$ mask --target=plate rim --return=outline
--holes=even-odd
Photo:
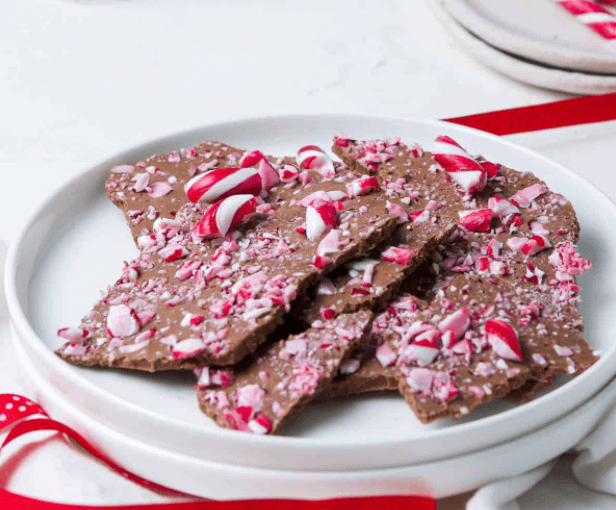
[[[79,172],[57,187],[33,210],[10,246],[6,264],[5,279],[6,300],[12,321],[18,331],[33,347],[37,347],[44,360],[61,373],[68,373],[71,378],[81,379],[90,389],[117,406],[127,407],[156,420],[170,420],[125,400],[107,391],[91,384],[79,374],[77,367],[68,364],[55,355],[37,334],[27,318],[27,314],[20,304],[17,282],[19,269],[18,256],[27,240],[27,234],[40,216],[56,197],[85,177],[97,173],[121,160],[129,152],[146,151],[149,146],[170,143],[176,138],[187,137],[197,137],[200,131],[215,128],[227,128],[248,123],[317,120],[334,119],[343,124],[342,120],[419,123],[490,139],[558,169],[579,182],[592,188],[616,208],[616,204],[596,186],[565,166],[541,154],[502,138],[482,131],[439,120],[337,113],[333,114],[305,114],[258,116],[211,123],[169,134],[143,143],[139,143],[108,158],[104,161]],[[368,446],[363,442],[341,442],[335,439],[274,436],[263,437],[220,428],[204,429],[191,423],[183,423],[184,427],[212,435],[214,439],[218,436],[242,444],[282,445],[286,448],[325,448],[338,451],[369,447],[382,448],[394,448],[413,440],[427,441],[472,432],[485,427],[492,427],[505,420],[514,419],[520,414],[532,411],[550,401],[560,398],[567,389],[583,385],[616,354],[616,344],[602,354],[601,359],[591,368],[571,381],[536,400],[487,417],[449,427],[430,430],[420,437],[389,440],[376,438]],[[570,408],[560,408],[559,412],[543,420],[541,424],[527,430],[528,433],[565,414]],[[596,394],[605,385],[601,383],[592,394],[586,394],[587,399]],[[508,440],[525,433],[518,431],[507,436]],[[610,375],[616,374],[616,363]]]
[[[553,427],[570,427],[574,421],[580,421],[579,414],[584,412],[583,436],[594,429],[597,423],[614,412],[611,405],[605,402],[611,393],[616,393],[616,379],[611,379],[605,386],[602,391],[577,407],[569,415],[563,416],[523,437],[517,437],[481,450],[465,452],[458,455],[428,461],[422,464],[408,465],[362,470],[346,470],[339,473],[284,470],[289,479],[305,477],[319,477],[319,482],[330,479],[332,475],[346,478],[347,483],[355,480],[360,477],[367,478],[375,474],[384,473],[383,479],[404,480],[401,495],[408,494],[408,472],[433,467],[435,472],[440,473],[444,471],[457,473],[456,464],[466,465],[477,462],[479,457],[484,460],[493,459],[494,455],[503,455],[511,450],[518,451],[526,445],[532,444]],[[244,478],[257,473],[261,474],[266,473],[278,479],[279,472],[271,469],[229,465],[205,459],[192,459],[181,453],[165,451],[157,445],[150,445],[126,436],[94,420],[71,402],[61,399],[55,404],[63,407],[62,412],[69,415],[71,420],[86,424],[89,430],[96,429],[96,436],[105,435],[104,439],[117,445],[118,439],[126,442],[128,446],[138,453],[142,453],[144,448],[155,451],[159,454],[172,456],[177,461],[205,463],[216,467],[217,474],[221,468],[227,472],[222,478],[239,471]],[[447,483],[448,488],[443,491],[444,483],[439,480],[441,489],[426,486],[425,476],[415,489],[437,498],[446,497],[478,487],[493,480],[493,473],[479,483],[482,474],[473,473],[475,480],[471,482],[456,476],[457,489],[455,490]],[[544,453],[542,459],[535,459],[523,468],[510,468],[508,474],[503,472],[508,469],[502,463],[497,468],[503,471],[502,476],[516,476],[537,466],[543,465],[544,461],[558,451],[562,453],[577,444],[577,437],[569,440],[569,447],[548,445],[552,450],[549,455]],[[37,386],[35,379],[40,378],[40,374],[31,371],[30,361],[17,338],[13,339],[19,362],[23,364],[29,378]],[[160,473],[141,473],[153,481],[180,490],[187,491],[191,487],[169,484],[168,478]],[[45,400],[58,400],[58,389],[54,387],[45,387],[41,391]],[[306,500],[316,500],[325,497],[341,497],[340,493],[321,494],[312,491]],[[223,494],[220,501],[237,500],[237,494]],[[201,497],[216,497],[211,493],[205,493],[202,482],[199,487]],[[591,424],[587,424],[588,412],[598,414]],[[253,498],[264,496],[261,490],[258,494],[248,494],[244,496]],[[266,496],[280,498],[286,496],[279,493]],[[360,490],[355,496],[368,496]],[[284,491],[292,491],[291,498],[296,491],[287,487]],[[577,431],[581,430],[581,426],[577,425]],[[381,490],[374,495],[382,495]],[[140,474],[139,470],[133,468],[136,473]],[[374,486],[374,479],[369,485]],[[388,483],[388,490],[392,490]],[[347,497],[354,497],[351,493]]]

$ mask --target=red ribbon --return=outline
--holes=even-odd
[[[325,510],[364,510],[384,508],[391,510],[436,510],[436,501],[430,498],[415,496],[401,496],[346,498],[317,501],[279,500],[253,500],[226,502],[204,501],[181,503],[103,507],[52,503],[17,495],[0,488],[0,509],[5,510],[88,510],[102,508],[109,510],[157,510],[161,508],[165,510]],[[39,405],[23,396],[11,394],[0,394],[0,431],[14,424],[14,426],[7,436],[0,449],[22,435],[37,431],[56,431],[69,437],[90,453],[120,475],[138,484],[150,489],[176,494],[182,494],[176,491],[146,480],[124,469],[89,443],[83,436],[71,428],[57,421],[50,419]],[[34,415],[42,415],[46,418],[23,419]]]
[[[597,122],[608,121],[616,119],[616,93],[606,94],[605,95],[582,97],[526,107],[516,108],[490,112],[461,117],[445,119],[446,121],[482,130],[497,135],[505,135],[549,129]]]

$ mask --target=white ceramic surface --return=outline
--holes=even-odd
[[[558,420],[525,436],[493,447],[464,455],[421,464],[384,469],[348,471],[316,471],[261,469],[211,462],[202,458],[197,452],[175,453],[121,434],[73,406],[56,388],[48,384],[28,357],[18,336],[14,335],[15,347],[24,375],[31,387],[30,392],[53,417],[84,433],[98,447],[127,469],[150,480],[180,491],[207,498],[220,500],[261,498],[322,499],[350,496],[402,495],[414,494],[442,498],[470,491],[493,481],[519,475],[543,464],[578,444],[613,407],[616,396],[616,381],[612,382],[587,403]]]
[[[599,73],[616,74],[616,41],[608,41],[583,24],[553,0],[472,0],[444,0],[447,10],[467,29],[482,39],[498,48],[535,61],[562,68]],[[603,5],[607,9],[616,13],[616,9]]]
[[[614,286],[616,269],[607,263],[616,257],[616,240],[606,234],[603,223],[616,221],[616,208],[606,197],[576,174],[540,155],[484,133],[440,122],[352,116],[303,116],[256,119],[215,125],[179,134],[138,147],[84,172],[54,194],[32,217],[11,247],[7,267],[7,300],[17,335],[30,361],[48,386],[54,386],[68,402],[99,422],[137,441],[142,441],[175,454],[196,456],[205,461],[275,469],[325,471],[386,468],[424,462],[476,450],[525,434],[572,410],[599,390],[616,373],[616,353],[604,331],[612,331],[616,325]],[[109,167],[121,162],[133,161],[154,153],[190,146],[204,139],[220,139],[240,147],[257,148],[275,154],[290,154],[309,141],[326,147],[338,130],[362,137],[401,135],[406,141],[418,141],[427,147],[438,134],[450,134],[471,151],[516,168],[534,172],[572,200],[582,226],[581,253],[594,262],[594,270],[579,280],[586,291],[581,309],[586,319],[586,336],[590,344],[604,353],[603,359],[579,378],[531,403],[518,407],[504,400],[486,406],[457,423],[444,421],[428,426],[421,425],[398,396],[371,396],[315,405],[295,417],[286,430],[288,437],[259,437],[218,428],[197,410],[191,376],[185,373],[152,375],[118,370],[87,369],[70,366],[51,353],[60,343],[54,333],[60,326],[77,324],[98,297],[98,290],[115,280],[122,262],[136,253],[121,213],[104,198],[103,183]],[[602,211],[602,223],[593,212],[599,207]]]
[[[446,0],[427,0],[434,14],[444,27],[460,46],[481,63],[511,78],[534,86],[576,94],[600,94],[616,91],[616,75],[600,75],[549,67],[518,58],[511,54],[503,52],[474,35],[460,24],[456,20],[448,11]]]

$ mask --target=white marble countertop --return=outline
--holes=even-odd
[[[559,93],[533,88],[501,76],[473,61],[454,44],[434,19],[423,0],[310,1],[306,2],[231,0],[23,0],[4,4],[0,23],[0,52],[3,56],[0,81],[0,238],[11,240],[30,212],[55,188],[82,169],[139,142],[211,122],[263,115],[293,113],[354,113],[409,117],[440,118],[545,102],[567,97]],[[108,471],[105,467],[53,437],[38,448],[19,449],[31,438],[7,449],[0,460],[0,468],[12,471],[7,488],[35,497],[77,503],[110,504],[164,501],[168,499],[140,488]],[[534,134],[517,135],[512,138],[565,163],[615,196],[616,122]],[[591,494],[570,478],[565,458],[555,473],[519,501],[523,509],[614,508],[616,498]],[[0,326],[0,392],[22,392],[6,324]],[[447,505],[457,509],[461,498]]]

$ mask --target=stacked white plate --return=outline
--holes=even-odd
[[[616,265],[616,237],[608,235],[603,225],[616,221],[616,206],[598,190],[571,171],[538,154],[488,134],[443,122],[347,116],[297,116],[248,120],[210,126],[174,135],[137,147],[84,171],[51,196],[33,215],[11,247],[6,269],[6,295],[14,330],[14,340],[31,392],[52,416],[74,427],[126,468],[146,478],[181,491],[216,499],[259,497],[322,498],[339,496],[419,493],[442,497],[467,491],[498,478],[516,475],[543,463],[573,446],[596,424],[610,404],[612,393],[601,392],[616,374],[616,349],[606,331],[616,331]],[[185,372],[149,374],[117,369],[78,368],[65,363],[52,352],[62,343],[54,334],[59,327],[78,324],[99,296],[99,290],[116,280],[122,262],[137,254],[122,213],[105,197],[104,184],[110,167],[212,139],[273,154],[288,155],[307,143],[329,147],[333,135],[341,131],[363,138],[397,136],[429,147],[436,136],[447,133],[470,150],[517,169],[534,172],[553,188],[572,199],[583,231],[578,249],[593,262],[593,270],[579,279],[585,295],[582,305],[588,343],[603,354],[600,362],[569,383],[565,377],[534,402],[518,406],[507,401],[492,402],[460,421],[442,421],[428,426],[420,424],[401,397],[392,394],[371,395],[311,405],[290,422],[283,437],[263,437],[219,428],[198,410],[192,376]],[[594,215],[595,210],[602,210],[601,221]]]
[[[553,0],[536,0],[524,2],[512,0],[428,0],[435,15],[460,46],[477,60],[499,72],[517,80],[536,86],[577,94],[598,94],[616,91],[616,40],[608,41],[583,24]],[[616,9],[607,7],[615,13]]]

